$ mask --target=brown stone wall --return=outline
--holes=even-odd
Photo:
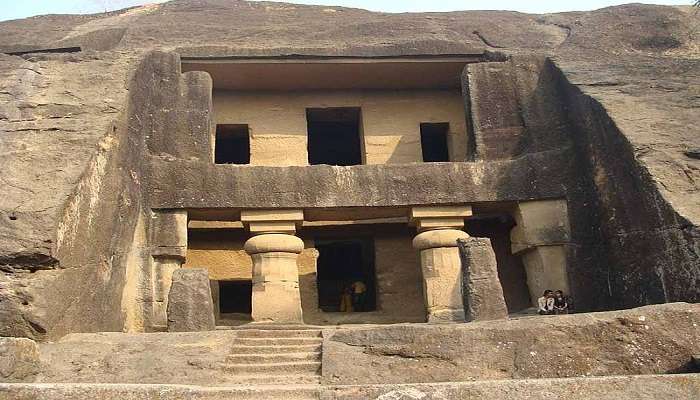
[[[420,122],[450,122],[449,148],[452,161],[463,161],[466,156],[466,138],[465,115],[461,93],[457,90],[393,90],[389,91],[336,91],[280,93],[216,91],[213,96],[215,121],[220,124],[249,124],[251,138],[251,165],[279,166],[308,165],[306,108],[345,107],[361,107],[361,128],[364,139],[366,164],[377,164],[421,162]]]
[[[340,322],[373,322],[380,323],[403,322],[425,322],[425,317],[420,260],[411,243],[413,234],[410,228],[403,226],[387,226],[374,229],[350,227],[346,228],[323,228],[323,234],[358,235],[374,234],[375,242],[375,263],[377,295],[377,311],[366,313],[324,313],[318,309],[318,295],[316,283],[316,262],[318,253],[314,246],[314,238],[318,233],[317,229],[304,231],[299,234],[304,240],[305,248],[298,259],[301,298],[305,322],[311,324],[332,324]],[[248,234],[240,229],[191,229],[189,233],[186,268],[206,268],[209,272],[209,278],[214,281],[244,279],[252,279],[252,261],[242,248]]]
[[[243,249],[243,245],[247,238],[247,234],[241,230],[219,229],[221,230],[190,230],[188,234],[188,245],[186,262],[182,267],[189,268],[201,268],[208,269],[210,280],[227,280],[252,279],[252,261]]]

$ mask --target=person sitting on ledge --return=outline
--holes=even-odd
[[[548,289],[544,291],[543,296],[538,299],[538,313],[541,315],[552,315],[554,312],[554,304],[553,291]]]
[[[554,313],[557,314],[569,314],[569,307],[567,299],[564,295],[563,291],[559,290],[555,290],[553,299]]]

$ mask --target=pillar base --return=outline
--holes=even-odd
[[[465,314],[462,296],[462,283],[461,262],[457,243],[457,239],[465,239],[469,237],[464,231],[453,229],[443,229],[423,232],[416,236],[413,241],[414,247],[420,251],[425,301],[428,314],[428,322],[465,322]]]
[[[271,252],[252,255],[254,270],[252,294],[252,307],[251,318],[257,322],[294,323],[302,323],[303,319],[298,279],[298,271],[296,262],[298,253]]]
[[[464,309],[443,309],[441,310],[429,311],[428,314],[427,321],[430,323],[444,323],[465,322],[465,313]]]

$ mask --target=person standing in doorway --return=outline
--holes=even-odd
[[[352,298],[353,308],[355,312],[360,312],[365,311],[365,300],[367,288],[364,282],[357,280],[352,285]]]
[[[352,290],[350,286],[344,286],[341,293],[340,312],[353,312],[353,307],[352,303],[353,301]]]

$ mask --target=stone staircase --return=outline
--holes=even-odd
[[[234,343],[224,362],[220,363],[220,368],[226,373],[234,376],[235,381],[244,384],[319,384],[321,379],[321,363],[322,333],[320,329],[285,329],[278,327],[262,327],[232,328],[226,327],[237,331]]]

